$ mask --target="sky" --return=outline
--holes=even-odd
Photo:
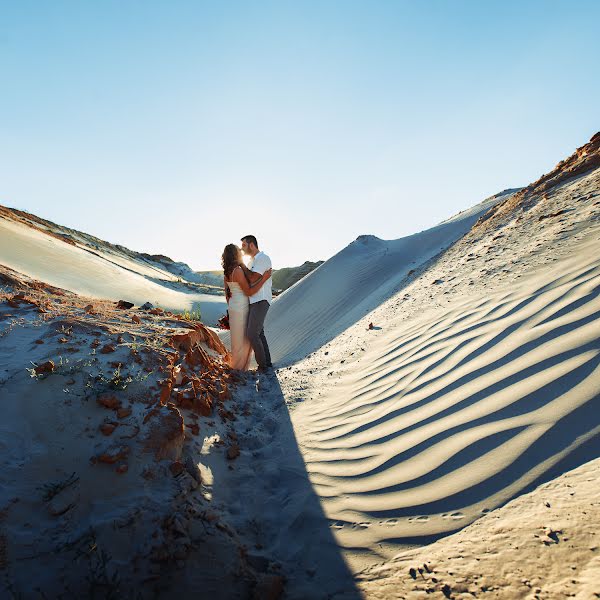
[[[331,0],[214,2],[171,0],[0,1],[0,202],[142,252],[165,254],[196,269],[219,269],[222,247],[252,233],[278,268],[331,257],[363,233],[394,240],[427,228],[503,189],[527,185],[583,144],[600,128],[600,36],[600,1]]]

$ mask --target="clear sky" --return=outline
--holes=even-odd
[[[594,1],[326,0],[214,2],[167,0],[0,1],[0,202],[140,251],[166,254],[197,269],[218,268],[223,246],[253,232],[277,268],[330,257],[362,233],[393,239],[422,230],[502,189],[528,184],[600,130],[600,2]]]

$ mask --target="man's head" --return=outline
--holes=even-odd
[[[254,235],[247,235],[241,238],[242,246],[242,250],[244,254],[254,257],[259,251],[257,239]]]

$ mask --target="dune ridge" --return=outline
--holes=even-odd
[[[281,365],[289,364],[300,359],[329,341],[392,295],[400,285],[406,282],[414,272],[454,243],[471,228],[477,219],[503,198],[513,194],[515,190],[508,190],[491,197],[428,230],[395,240],[385,241],[371,235],[362,235],[349,245],[283,293],[272,305],[266,325],[266,334],[272,341],[271,350],[274,361]]]

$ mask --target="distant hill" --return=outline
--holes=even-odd
[[[301,265],[296,267],[291,267],[275,270],[272,277],[273,281],[273,287],[275,290],[284,291],[296,283],[307,275],[321,265],[324,261],[313,262],[307,261]]]

